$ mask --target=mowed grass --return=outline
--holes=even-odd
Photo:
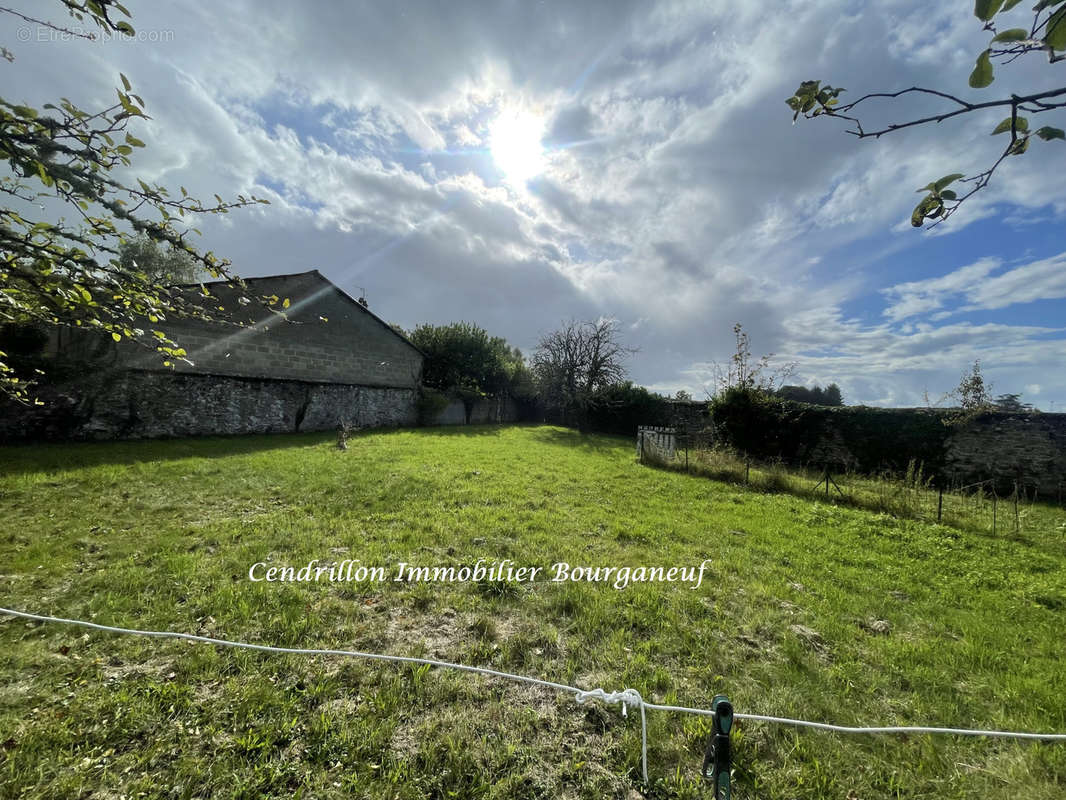
[[[611,691],[633,686],[653,702],[707,707],[715,693],[728,694],[737,710],[849,724],[911,724],[1066,732],[1066,531],[993,536],[729,485],[637,464],[631,441],[543,426],[360,433],[342,453],[328,434],[0,448],[0,606],[127,627],[173,630],[257,643],[426,656]],[[548,690],[464,673],[343,658],[264,654],[185,642],[125,636],[7,617],[0,618],[0,797],[23,798],[352,798],[566,798],[709,797],[698,775],[709,726],[706,718],[648,711],[650,789],[640,781],[640,718]],[[1066,795],[1066,744],[939,736],[852,736],[740,721],[734,736],[737,798],[1060,798]],[[650,584],[531,583],[253,583],[247,573],[255,562],[298,566],[348,558],[393,570],[401,562],[433,567],[510,559],[519,565],[690,566],[712,559],[704,585]]]

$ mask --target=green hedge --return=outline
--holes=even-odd
[[[869,473],[884,471],[904,472],[912,460],[921,462],[926,475],[943,470],[948,434],[948,412],[931,409],[887,409],[864,407],[825,407],[787,401],[755,392],[730,390],[712,402],[712,414],[717,432],[723,441],[740,451],[760,459],[780,459],[793,464],[828,464]]]
[[[664,426],[671,424],[673,411],[671,403],[665,398],[642,387],[636,386],[629,382],[612,386],[597,393],[588,411],[588,426],[590,430],[601,432],[625,435],[635,437],[637,429],[641,425]]]

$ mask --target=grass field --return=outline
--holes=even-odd
[[[761,494],[701,477],[640,466],[631,442],[542,426],[360,433],[344,453],[325,435],[0,448],[0,606],[127,627],[166,629],[258,643],[428,656],[611,691],[633,686],[649,701],[706,707],[717,692],[729,695],[737,710],[849,724],[914,724],[1066,732],[1066,531],[1060,524],[998,536],[891,517],[783,494]],[[710,797],[697,775],[709,726],[703,718],[648,711],[650,790],[641,785],[639,717],[547,690],[454,672],[340,658],[268,655],[185,642],[128,637],[6,617],[0,618],[0,798],[276,797],[334,798],[569,798]],[[736,798],[1061,798],[1066,796],[1066,745],[940,736],[846,736],[745,721],[734,736]],[[277,566],[358,559],[370,567],[469,565],[480,558],[523,565],[694,566],[711,559],[704,584],[635,583],[622,590],[603,583],[526,583],[252,582],[247,573],[256,562]]]

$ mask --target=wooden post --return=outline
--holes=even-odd
[[[997,521],[997,497],[994,486],[992,490],[993,510],[993,534],[996,535]]]
[[[937,521],[939,524],[942,520],[942,514],[943,500],[944,490],[943,481],[941,481],[939,485],[938,507],[937,514]]]
[[[1016,536],[1019,532],[1019,486],[1017,481],[1015,481],[1014,488],[1014,530]]]

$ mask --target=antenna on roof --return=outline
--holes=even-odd
[[[366,291],[364,287],[360,287],[360,295],[357,301],[358,303],[367,308],[368,308],[368,302],[366,298]]]

